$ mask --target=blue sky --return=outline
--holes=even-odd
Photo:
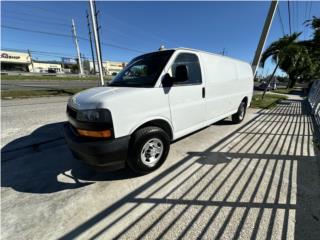
[[[97,7],[100,12],[99,20],[101,27],[102,54],[104,59],[127,61],[142,52],[155,51],[162,43],[167,47],[189,47],[217,53],[222,52],[225,48],[226,55],[246,61],[251,63],[270,3],[269,1],[257,2],[97,2]],[[88,7],[88,1],[76,2],[2,2],[1,15],[2,24],[1,33],[1,48],[18,49],[37,51],[33,53],[34,57],[45,60],[57,59],[61,56],[72,57],[76,56],[76,52],[72,38],[36,33],[27,31],[38,31],[71,35],[71,18],[75,19],[77,34],[82,38],[88,39],[88,32],[86,18],[86,11]],[[309,38],[312,32],[302,25],[303,21],[313,15],[320,15],[320,2],[296,2],[290,1],[291,13],[292,31],[303,31],[301,38]],[[279,14],[276,13],[266,46],[283,35]],[[278,4],[283,25],[285,34],[289,32],[287,1],[283,1]],[[90,46],[87,40],[80,39],[80,50],[86,57],[91,58]],[[272,72],[272,65],[268,63],[264,70],[259,71],[264,74]],[[23,31],[4,28],[5,26],[25,29]],[[118,46],[113,47],[109,44]]]

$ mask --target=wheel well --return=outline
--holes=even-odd
[[[152,120],[148,122],[145,123],[139,127],[134,131],[138,131],[136,130],[149,126],[155,126],[163,129],[169,136],[169,137],[171,141],[173,137],[173,133],[170,125],[167,121],[159,119],[157,120]]]
[[[244,97],[242,100],[243,103],[244,101],[247,107],[248,105],[248,97]]]

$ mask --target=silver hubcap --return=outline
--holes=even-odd
[[[142,163],[150,167],[152,167],[156,165],[156,164],[160,159],[162,155],[163,151],[163,144],[161,140],[157,138],[152,138],[146,142],[142,148],[141,153],[141,159]]]

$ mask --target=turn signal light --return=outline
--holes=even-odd
[[[89,137],[104,138],[110,138],[112,135],[111,131],[109,130],[95,131],[87,130],[77,129],[78,134],[81,136]]]

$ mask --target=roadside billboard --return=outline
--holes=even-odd
[[[73,58],[62,58],[62,63],[65,64],[77,64],[77,60]]]

